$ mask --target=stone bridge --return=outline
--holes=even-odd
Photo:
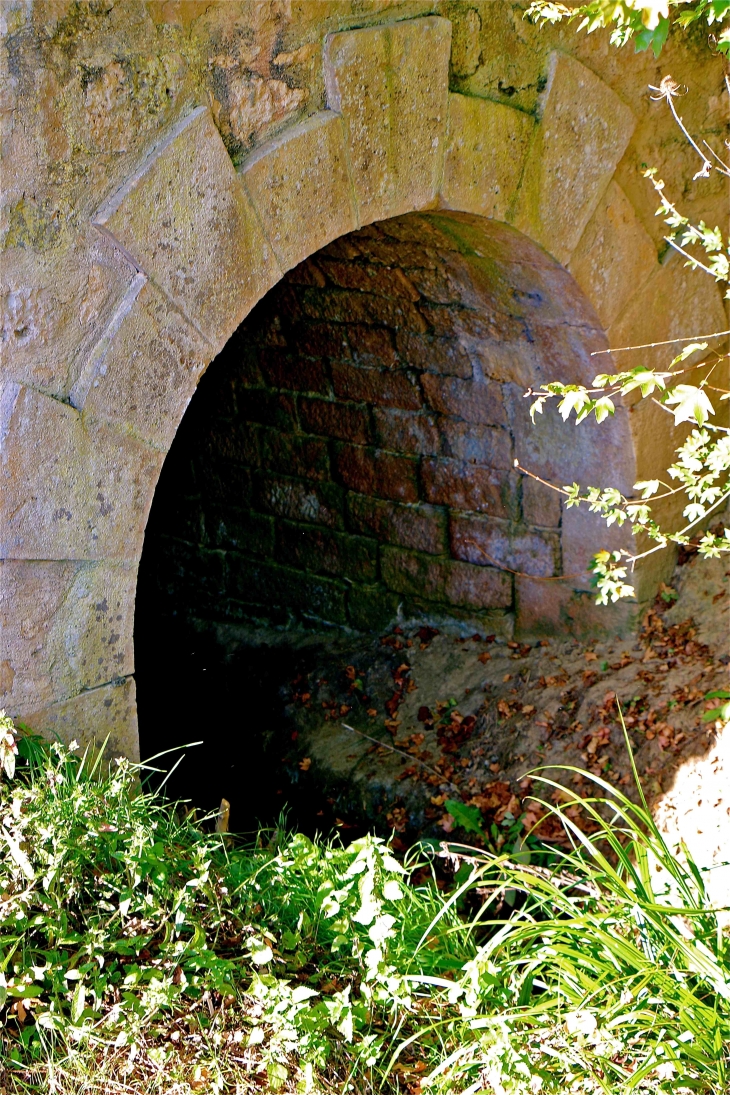
[[[660,71],[651,57],[609,56],[605,42],[529,27],[513,3],[305,3],[5,4],[3,14],[9,79],[3,138],[11,163],[3,216],[3,387],[0,405],[3,633],[0,678],[6,710],[32,727],[85,741],[111,734],[112,749],[137,756],[133,637],[137,572],[157,479],[200,378],[217,354],[193,435],[197,481],[176,512],[202,515],[205,534],[167,522],[168,558],[210,604],[275,606],[364,631],[385,625],[401,607],[428,618],[487,619],[504,634],[593,626],[585,562],[606,533],[580,512],[560,512],[550,492],[514,471],[514,460],[553,481],[630,485],[659,471],[677,441],[652,403],[623,407],[600,429],[563,427],[555,414],[530,427],[524,388],[558,376],[585,382],[599,371],[590,352],[721,329],[725,322],[719,291],[665,252],[638,166],[644,161],[681,171],[684,156],[644,92]],[[674,77],[692,84],[701,123],[710,128],[722,74],[688,45],[669,54]],[[638,576],[639,599],[650,597],[663,571]]]

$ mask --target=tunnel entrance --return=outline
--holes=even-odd
[[[586,587],[591,527],[581,515],[562,514],[557,494],[514,469],[515,458],[549,480],[610,475],[619,486],[631,477],[631,446],[622,414],[600,433],[600,448],[590,428],[569,433],[547,414],[532,428],[524,389],[552,377],[584,381],[596,372],[589,353],[607,346],[596,315],[568,273],[536,245],[507,225],[464,214],[431,213],[403,216],[342,237],[289,272],[253,310],[203,377],[166,459],[149,519],[139,577],[135,629],[136,668],[142,756],[202,738],[174,775],[170,790],[210,810],[224,797],[233,802],[235,828],[273,819],[285,802],[293,805],[300,827],[322,827],[322,803],[299,791],[298,768],[284,759],[293,730],[287,714],[288,689],[329,651],[353,659],[379,633],[399,622],[508,639],[514,634],[565,629],[570,604]],[[566,583],[543,581],[568,574]]]

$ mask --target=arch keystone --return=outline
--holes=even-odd
[[[431,16],[331,35],[325,43],[325,81],[329,108],[344,116],[351,171],[361,225],[435,205],[443,168],[448,100],[448,69],[451,39],[451,23],[445,19]]]
[[[241,176],[250,195],[260,214],[281,269],[288,270],[332,240],[357,228],[355,201],[349,178],[342,116],[326,110],[287,130],[279,137],[265,144],[249,157],[241,169]]]
[[[184,119],[150,155],[119,191],[100,208],[93,222],[112,236],[143,272],[147,273],[217,350],[221,347],[259,298],[282,276],[254,209],[240,182],[208,109],[201,106]]]
[[[581,63],[555,51],[550,58],[548,81],[542,105],[542,114],[530,148],[512,222],[514,226],[541,244],[564,266],[570,259],[628,144],[635,126],[635,119],[631,111],[603,81]]]

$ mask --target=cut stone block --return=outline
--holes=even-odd
[[[67,246],[39,252],[29,247],[11,247],[0,254],[0,341],[3,357],[3,372],[8,377],[59,398],[65,398],[85,357],[101,336],[120,301],[127,292],[137,271],[114,243],[90,225],[84,225]]]
[[[330,111],[322,111],[298,125],[286,130],[281,136],[262,146],[246,160],[241,173],[246,187],[259,212],[281,268],[286,271],[333,240],[357,228],[355,202],[348,173],[342,116]]]
[[[555,51],[551,56],[541,120],[534,133],[512,221],[516,227],[544,246],[564,266],[574,251],[630,140],[635,124],[633,113],[604,82],[581,63]]]
[[[110,759],[122,756],[134,761],[139,761],[139,740],[137,720],[135,683],[132,677],[82,693],[74,697],[23,715],[24,724],[52,740],[59,738],[67,744],[74,740],[78,743],[80,754],[87,747],[100,748],[107,739],[105,755]]]
[[[637,217],[632,206],[617,183],[612,180],[583,234],[571,258],[569,269],[573,276],[590,300],[604,328],[608,327],[620,313],[631,297],[637,293],[657,267],[657,253],[653,242]]]
[[[212,354],[212,348],[170,303],[168,299],[142,275],[138,276],[129,293],[113,317],[103,337],[91,353],[71,394],[72,403],[90,417],[118,423],[135,436],[162,450],[169,448],[185,409]]]
[[[0,463],[0,553],[4,558],[61,560],[74,559],[137,560],[140,554],[144,527],[163,458],[160,452],[116,431],[109,425],[89,422],[71,407],[11,382],[0,395],[0,437],[3,441]],[[42,438],[42,449],[38,448],[38,438]]]
[[[499,220],[505,220],[519,183],[534,123],[532,116],[507,106],[487,100],[458,94],[449,94],[449,124],[441,198],[447,207]]]
[[[2,672],[0,676],[0,707],[5,707],[14,717],[39,704],[45,705],[133,673],[133,618],[137,567],[132,564],[111,565],[104,563],[13,561],[0,562],[0,626],[2,630]]]
[[[676,338],[686,338],[727,329],[728,325],[719,288],[708,276],[686,268],[680,255],[671,254],[608,330],[611,347],[623,347],[662,342]],[[632,395],[626,401],[632,404],[629,417],[639,479],[666,478],[666,467],[674,461],[676,449],[683,441],[691,427],[685,424],[675,429],[673,417],[650,400],[640,400]],[[614,365],[631,369],[640,364],[662,372],[683,345],[679,343],[614,354]],[[667,504],[660,504],[656,511],[666,523],[679,522],[686,497],[679,493]],[[713,373],[713,385],[727,387],[727,362]],[[681,378],[683,383],[697,383],[706,373],[701,375],[686,374]],[[714,397],[712,401],[717,412],[723,407]],[[720,340],[710,344],[719,347]],[[697,360],[703,360],[703,355],[697,355]]]
[[[281,272],[257,216],[239,180],[208,109],[200,107],[183,120],[151,154],[121,189],[100,208],[93,223],[104,228],[170,297],[218,351],[258,299],[279,279]]]
[[[440,17],[427,17],[330,35],[325,45],[325,77],[328,106],[344,116],[359,223],[366,224],[434,205],[442,176],[448,101],[448,70],[451,35],[451,22]]]

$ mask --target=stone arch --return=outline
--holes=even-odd
[[[149,506],[165,453],[203,371],[257,300],[290,268],[328,242],[362,225],[418,210],[444,208],[508,221],[566,266],[592,302],[614,346],[645,336],[644,318],[651,313],[654,337],[673,337],[677,316],[661,304],[674,296],[685,274],[678,262],[658,263],[654,247],[612,175],[633,133],[634,117],[617,95],[579,61],[553,53],[538,121],[505,106],[448,92],[450,23],[432,16],[330,35],[323,43],[328,107],[262,146],[234,170],[207,106],[198,107],[163,138],[129,179],[91,218],[97,248],[111,251],[118,291],[101,340],[84,348],[65,402],[15,379],[5,384],[1,404],[4,594],[7,612],[1,682],[8,711],[34,727],[84,741],[111,733],[111,748],[134,757],[137,751],[132,638],[135,579]],[[641,476],[648,476],[672,439],[659,443],[650,405],[633,416],[634,446]],[[719,299],[689,285],[685,309],[701,327],[718,322]]]

